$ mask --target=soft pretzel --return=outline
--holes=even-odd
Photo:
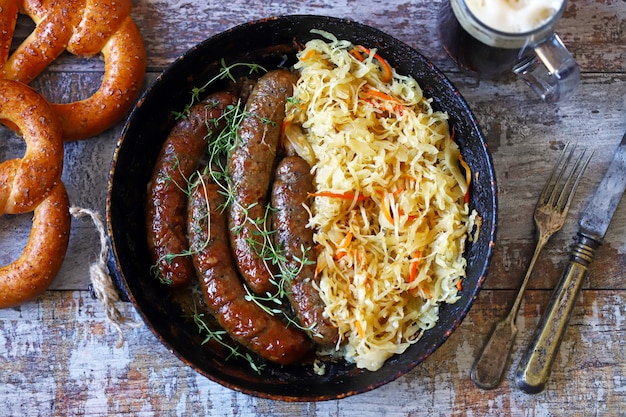
[[[47,289],[59,271],[64,260],[68,245],[71,219],[69,209],[69,200],[63,183],[59,182],[45,200],[34,210],[33,224],[29,239],[25,249],[17,261],[0,268],[0,308],[12,307],[23,303],[37,296]]]
[[[46,100],[35,91],[26,85],[18,82],[7,80],[0,80],[0,121],[22,134],[26,144],[26,150],[23,158],[10,160],[0,163],[0,215],[4,213],[24,213],[32,211],[47,195],[54,186],[59,182],[63,167],[64,150],[61,130],[54,112]]]
[[[77,140],[98,134],[112,126],[126,114],[140,93],[146,68],[146,57],[143,39],[130,15],[132,0],[0,0],[0,73],[4,78],[29,83],[65,50],[80,57],[89,57],[101,54],[105,62],[104,78],[98,90],[90,98],[70,103],[53,103],[52,106],[58,116],[65,140]],[[29,16],[36,24],[34,31],[9,55],[9,49],[18,11]],[[2,30],[8,31],[11,35],[2,34]]]

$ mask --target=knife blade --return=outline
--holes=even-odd
[[[626,185],[626,135],[625,133],[605,174],[590,200],[579,221],[579,229],[576,242],[572,250],[569,261],[533,336],[517,368],[515,378],[517,386],[526,393],[539,393],[544,389],[549,377],[552,365],[557,354],[583,280],[593,259],[595,251],[602,243],[612,218],[622,198]]]

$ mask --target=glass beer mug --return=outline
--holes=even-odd
[[[554,102],[565,99],[572,95],[580,82],[580,69],[553,29],[555,24],[562,14],[566,6],[567,0],[444,0],[438,20],[438,30],[442,43],[448,54],[460,68],[480,76],[495,77],[511,71],[519,76],[546,102]]]

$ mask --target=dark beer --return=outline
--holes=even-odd
[[[546,102],[555,102],[570,97],[579,85],[580,73],[578,65],[552,28],[563,12],[566,6],[566,0],[444,0],[438,19],[438,30],[440,39],[446,51],[459,67],[475,75],[492,79],[506,73],[515,73]]]
[[[444,0],[438,19],[438,29],[440,38],[446,51],[459,67],[470,72],[488,77],[492,77],[512,71],[513,67],[521,60],[530,56],[534,57],[533,49],[538,41],[549,38],[553,34],[552,26],[561,14],[565,6],[565,0]]]
[[[455,16],[449,1],[445,1],[438,17],[438,29],[440,38],[446,51],[459,67],[469,72],[488,77],[494,77],[510,72],[519,59],[520,49],[516,48],[503,48],[490,46],[476,39],[463,28]]]

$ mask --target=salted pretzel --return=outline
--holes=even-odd
[[[0,308],[14,306],[38,295],[48,287],[58,272],[65,257],[70,231],[70,221],[69,202],[65,188],[60,178],[63,166],[63,140],[59,123],[53,110],[47,101],[37,92],[23,83],[0,78],[0,121],[22,135],[26,143],[26,150],[23,158],[13,159],[0,163],[0,216],[4,213],[26,213],[34,210],[33,224],[28,243],[20,258],[14,262],[0,268]]]
[[[50,192],[60,181],[63,165],[64,150],[62,134],[55,114],[49,103],[38,93],[25,84],[8,80],[0,80],[0,121],[22,135],[26,143],[26,151],[22,158],[0,162],[0,215],[4,213],[18,214],[32,211]]]
[[[100,133],[113,125],[126,114],[140,93],[145,73],[146,57],[142,36],[130,15],[132,0],[0,0],[0,77],[22,82],[29,83],[60,55],[65,50],[80,57],[90,57],[100,54],[105,63],[103,80],[98,90],[88,98],[70,103],[53,103],[52,107],[58,115],[65,140],[83,139]],[[9,52],[18,13],[28,15],[36,25],[32,33],[10,55]]]
[[[0,267],[0,308],[12,307],[23,303],[37,296],[47,289],[58,273],[64,260],[68,245],[71,219],[69,209],[69,200],[63,183],[59,182],[47,197],[34,209],[33,224],[27,245],[18,260],[8,265]]]

